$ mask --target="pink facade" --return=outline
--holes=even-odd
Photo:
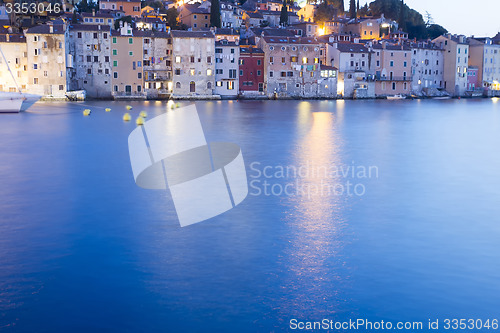
[[[379,96],[387,96],[399,94],[407,95],[411,93],[411,83],[412,79],[411,74],[411,50],[408,46],[396,45],[389,45],[382,43],[373,46],[372,60],[372,64],[371,68],[375,71],[375,79],[376,83],[375,88],[375,94]]]
[[[479,69],[476,67],[469,67],[467,73],[467,89],[468,91],[472,91],[477,90],[481,88],[481,84],[479,78]]]

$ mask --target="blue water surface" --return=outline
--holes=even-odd
[[[238,207],[202,223],[181,229],[169,191],[144,190],[135,185],[128,156],[127,137],[137,125],[121,121],[127,103],[102,101],[78,103],[40,102],[22,114],[0,114],[0,332],[289,332],[291,319],[318,321],[324,318],[339,321],[362,318],[374,321],[423,321],[450,318],[500,319],[500,102],[497,98],[476,100],[352,101],[212,101],[196,103],[207,140],[236,142],[242,149],[249,180],[266,180],[257,170],[278,170],[279,166],[332,166],[346,168],[374,167],[372,177],[311,175],[282,177],[274,173],[268,180],[278,188],[298,181],[311,190],[327,184],[344,184],[348,180],[365,191],[361,194],[256,194],[254,188]],[[143,109],[151,118],[169,110],[166,102],[130,102],[133,121]],[[81,113],[87,107],[93,111],[88,118]]]

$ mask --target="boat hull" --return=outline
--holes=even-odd
[[[1,98],[0,96],[0,113],[16,113],[20,112],[24,100],[22,97],[16,98]]]

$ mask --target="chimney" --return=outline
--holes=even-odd
[[[9,42],[10,40],[9,34],[6,34],[6,42]]]
[[[95,9],[92,9],[92,15],[94,18],[95,14]]]

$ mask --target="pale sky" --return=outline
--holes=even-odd
[[[409,7],[419,11],[424,17],[424,21],[426,11],[430,13],[435,23],[439,24],[446,28],[450,33],[463,34],[468,36],[473,35],[483,37],[487,36],[491,37],[500,31],[500,0],[404,0]],[[372,1],[360,0],[361,6]],[[345,1],[347,7],[349,1]]]

